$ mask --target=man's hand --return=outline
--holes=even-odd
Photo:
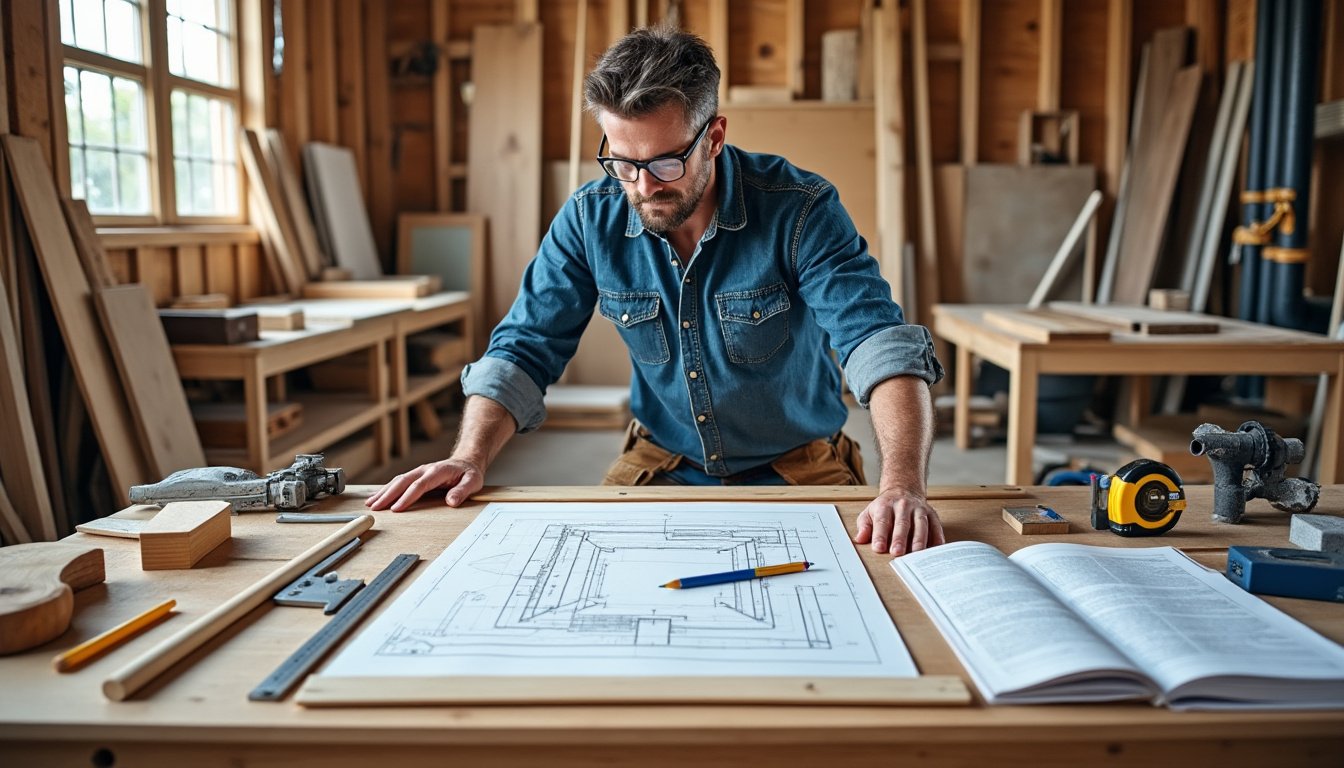
[[[468,460],[451,458],[437,462],[422,465],[398,476],[366,499],[365,505],[373,510],[390,509],[395,512],[403,512],[429,491],[440,488],[446,488],[445,504],[450,507],[457,507],[482,488],[484,481],[484,473],[478,465]]]
[[[853,541],[860,544],[870,543],[873,551],[879,553],[889,552],[893,557],[945,543],[942,525],[937,513],[922,496],[900,489],[881,492],[857,517],[857,533]]]

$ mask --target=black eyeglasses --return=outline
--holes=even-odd
[[[640,161],[606,156],[602,154],[607,145],[607,136],[603,135],[597,160],[608,175],[624,182],[636,182],[641,168],[646,171],[655,179],[664,183],[677,181],[685,175],[685,163],[703,139],[714,118],[711,118],[700,131],[690,146],[682,154],[658,157],[647,161]]]

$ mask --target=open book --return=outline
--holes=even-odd
[[[1171,547],[1125,549],[1058,543],[1029,546],[1008,557],[992,546],[976,542],[958,542],[910,554],[892,561],[892,566],[934,620],[989,704],[1099,701],[1140,698],[1177,709],[1271,709],[1344,707],[1344,649]]]

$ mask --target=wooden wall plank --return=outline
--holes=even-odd
[[[361,191],[366,200],[371,198],[368,182],[365,115],[366,110],[364,70],[364,52],[362,0],[338,0],[337,19],[338,56],[337,61],[338,98],[337,102],[339,137],[338,143],[348,147],[355,153],[361,181]]]
[[[1037,84],[1037,110],[1045,112],[1051,112],[1060,110],[1062,56],[1063,0],[1040,0],[1040,13],[1039,30],[1040,42],[1038,50]]]
[[[197,295],[205,293],[205,275],[204,252],[202,246],[196,245],[183,245],[176,248],[173,259],[175,266],[175,287],[174,298],[182,296]]]
[[[1102,168],[1106,160],[1107,132],[1107,89],[1098,85],[1106,82],[1108,75],[1106,57],[1103,53],[1107,47],[1107,8],[1105,4],[1080,0],[1071,0],[1063,4],[1063,13],[1060,25],[1062,44],[1060,49],[1059,88],[1061,108],[1077,111],[1079,118],[1078,163]]]
[[[157,306],[163,306],[170,302],[174,295],[175,287],[173,257],[173,249],[166,247],[140,247],[133,250],[134,281],[147,286]]]
[[[307,66],[308,51],[307,38],[307,0],[274,0],[281,3],[281,8],[284,43],[283,68],[278,79],[279,104],[278,109],[278,124],[286,138],[289,149],[293,153],[292,162],[297,166],[299,161],[298,154],[304,144],[311,140],[310,88]]]
[[[34,140],[8,136],[3,138],[4,149],[13,173],[15,186],[38,255],[42,273],[86,403],[118,496],[125,502],[129,486],[160,478],[152,478],[140,448],[133,440],[134,428],[128,417],[120,384],[91,305],[89,287],[61,212],[59,200],[47,166],[42,160],[40,145]]]
[[[104,287],[116,284],[117,280],[110,267],[107,256],[95,229],[92,218],[84,201],[62,198],[63,211],[87,279],[93,288]]]
[[[277,288],[268,282],[267,275],[268,271],[264,264],[264,257],[259,246],[254,243],[236,246],[235,255],[237,270],[238,300],[243,301],[276,292]]]
[[[915,126],[915,149],[919,220],[919,246],[917,254],[918,316],[928,323],[932,317],[932,307],[941,300],[939,280],[940,273],[937,240],[933,170],[933,160],[931,152],[926,0],[911,0],[912,79]]]
[[[274,27],[273,0],[238,0],[239,15],[240,47],[239,61],[242,102],[241,120],[244,127],[261,128],[276,125],[276,95],[275,80],[270,71],[274,48]]]
[[[903,301],[905,288],[902,253],[906,239],[905,198],[905,126],[903,112],[902,62],[899,11],[894,1],[873,10],[873,47],[876,141],[878,246],[877,251],[880,269],[892,288],[892,297],[899,302]]]
[[[961,75],[961,160],[964,165],[969,166],[979,162],[980,101],[982,17],[981,0],[961,0],[961,48],[962,52]]]
[[[228,244],[209,244],[205,250],[205,285],[207,293],[221,293],[229,296],[231,303],[237,303],[240,299],[238,287],[237,272],[234,252],[236,247]]]
[[[368,141],[366,159],[368,170],[365,178],[369,193],[365,198],[368,202],[370,223],[379,252],[385,254],[391,253],[395,226],[395,213],[399,207],[397,190],[394,184],[394,169],[392,159],[392,135],[391,131],[387,43],[387,4],[379,2],[365,2],[364,7],[364,25],[365,81],[367,101],[366,125]]]
[[[451,144],[453,94],[451,90],[451,75],[448,58],[445,53],[441,57],[432,82],[433,118],[432,124],[434,155],[433,173],[435,180],[435,206],[437,211],[450,211],[453,207],[451,178],[448,169],[452,163]],[[449,0],[431,0],[431,38],[435,45],[446,52],[449,39],[451,8]]]
[[[144,286],[133,284],[100,289],[94,295],[105,333],[149,467],[154,477],[162,478],[178,470],[206,466],[205,456],[161,322]]]
[[[1011,163],[1016,161],[1019,119],[1023,111],[1032,110],[1036,104],[1037,88],[1040,6],[1038,0],[1005,0],[1001,2],[989,2],[982,5],[982,24],[987,33],[981,35],[979,98],[980,119],[978,142],[978,162]]]
[[[475,99],[470,114],[468,211],[490,217],[491,295],[487,318],[492,325],[502,318],[515,297],[523,269],[534,256],[540,240],[541,159],[541,89],[542,69],[541,28],[539,24],[476,27],[473,39],[473,78],[476,84]]]

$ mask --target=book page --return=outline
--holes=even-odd
[[[711,676],[915,678],[918,672],[832,504],[706,503],[490,503],[424,572],[321,672],[329,677],[562,676]],[[663,588],[675,579],[795,561],[814,563],[808,571],[685,589]]]
[[[1152,698],[1156,692],[1143,680],[1139,670],[1045,588],[991,545],[975,542],[958,542],[904,555],[891,564],[935,622],[988,702],[1091,701],[1138,697]]]
[[[1129,549],[1050,543],[1029,547],[1014,554],[1011,559],[1037,576],[1160,685],[1173,707],[1264,706],[1344,706],[1344,649],[1227,580],[1223,575],[1199,565],[1172,547]]]

